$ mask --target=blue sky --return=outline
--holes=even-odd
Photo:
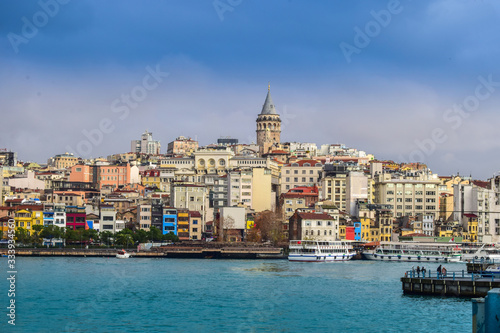
[[[71,150],[85,157],[97,157],[130,150],[130,140],[138,138],[147,128],[162,144],[164,153],[168,142],[180,135],[195,137],[203,144],[213,143],[221,136],[231,136],[248,143],[255,140],[255,121],[264,101],[269,80],[274,101],[284,123],[282,141],[314,142],[318,144],[341,143],[375,154],[379,158],[403,161],[423,160],[435,172],[446,175],[458,172],[478,178],[487,178],[500,169],[500,139],[498,106],[500,101],[500,33],[500,4],[492,0],[376,1],[221,0],[137,1],[7,1],[0,1],[0,102],[3,124],[0,134],[0,146],[17,151],[20,159],[44,162],[51,156]],[[130,106],[122,100],[128,95],[137,98]],[[152,71],[160,72],[159,80],[149,77]],[[463,103],[469,103],[469,109],[458,111]],[[346,56],[345,49],[357,51]]]

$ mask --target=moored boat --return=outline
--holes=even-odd
[[[500,265],[490,265],[480,274],[484,277],[500,277]]]
[[[303,240],[291,240],[289,246],[289,251],[288,261],[313,262],[325,262],[344,261],[352,259],[356,253],[353,249],[352,245],[348,242],[342,241],[325,241]]]
[[[456,243],[426,243],[404,242],[379,242],[381,243],[372,250],[363,251],[363,258],[370,260],[390,261],[413,262],[456,262],[460,261],[461,255],[461,250]]]
[[[462,244],[462,252],[461,261],[467,261],[465,262],[476,261],[481,260],[492,261],[496,263],[500,263],[500,247],[494,244],[484,243],[486,244]]]

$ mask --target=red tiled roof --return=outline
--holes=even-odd
[[[19,210],[28,210],[42,211],[43,209],[43,205],[18,205],[14,207],[16,211]]]
[[[298,186],[289,190],[288,193],[319,193],[317,186]]]
[[[471,218],[477,218],[477,215],[473,214],[465,213],[467,214],[462,214],[466,217]]]
[[[333,217],[323,213],[313,213],[303,212],[299,212],[298,215],[303,219],[325,220],[333,220]]]
[[[489,188],[490,187],[490,183],[486,181],[481,181],[476,180],[472,181],[473,184],[479,187],[485,188]]]
[[[19,198],[15,198],[17,199],[8,199],[4,201],[7,203],[21,202],[25,199]]]
[[[200,217],[201,219],[201,215],[200,212],[196,211],[189,211],[189,215],[192,217]]]
[[[161,171],[157,170],[152,169],[154,170],[150,170],[142,171],[141,174],[142,176],[147,177],[158,177],[160,176],[160,172]]]

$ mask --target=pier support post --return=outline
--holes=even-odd
[[[494,288],[489,291],[485,299],[485,309],[484,313],[485,317],[485,332],[500,332],[500,288]]]
[[[473,299],[472,300],[472,315],[473,313],[472,324],[473,324],[472,331],[474,333],[485,333],[485,299],[483,298],[475,298]]]

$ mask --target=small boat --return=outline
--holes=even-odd
[[[289,261],[312,262],[325,262],[344,261],[352,259],[356,254],[352,246],[349,242],[339,241],[323,241],[301,240],[291,240],[289,247],[290,250],[288,258]]]
[[[500,265],[490,265],[480,274],[484,277],[500,277]]]
[[[123,249],[119,251],[118,251],[116,255],[116,258],[123,259],[129,258],[130,257],[130,253],[128,253],[124,250]]]

